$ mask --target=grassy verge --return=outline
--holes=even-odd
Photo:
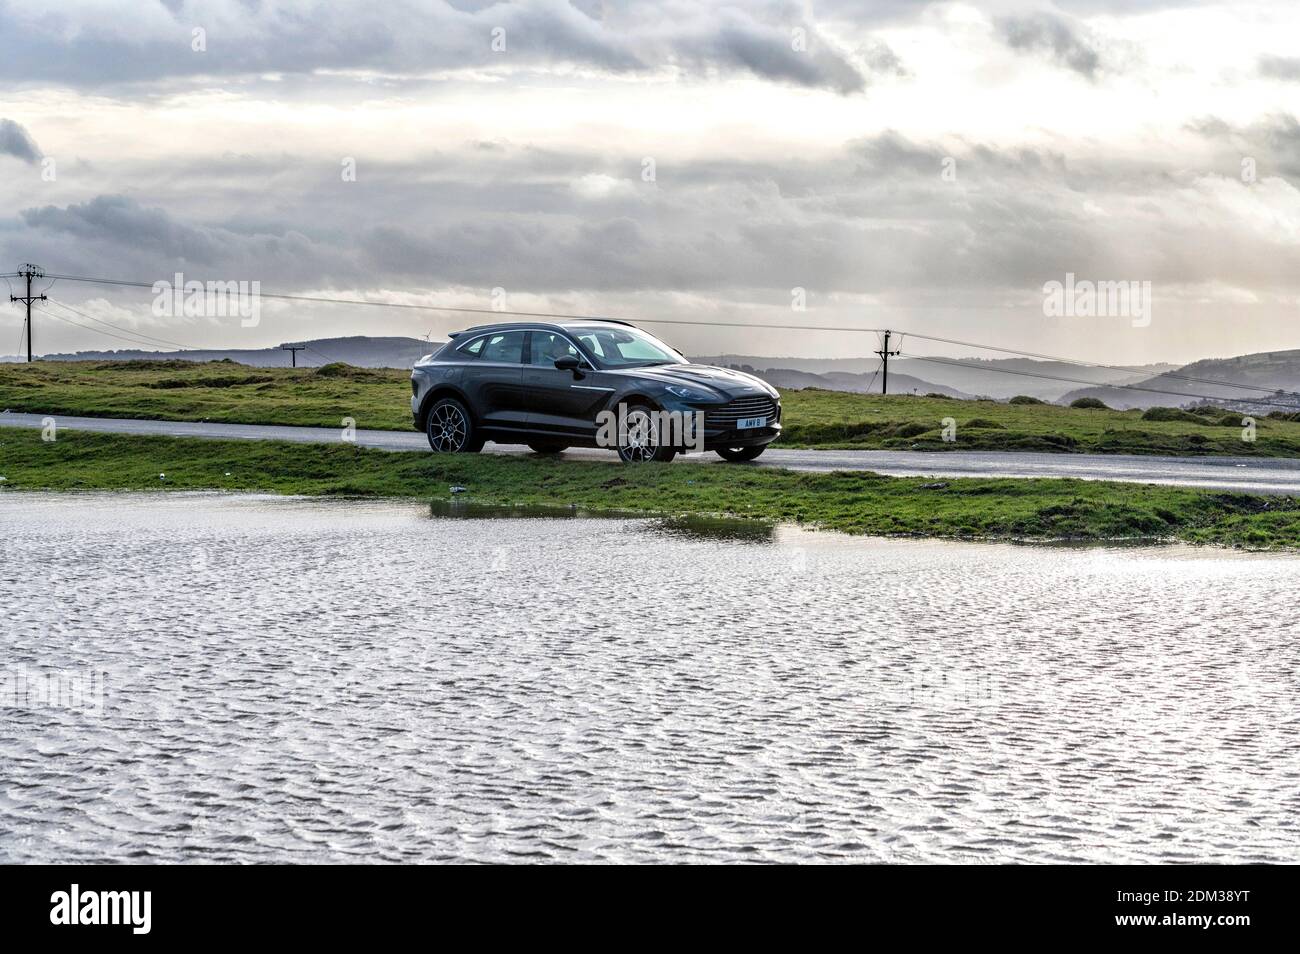
[[[1131,484],[1067,480],[889,478],[866,472],[806,473],[774,469],[664,465],[625,467],[611,464],[486,456],[441,456],[374,451],[341,444],[303,444],[109,435],[69,431],[47,444],[36,430],[0,428],[0,487],[8,489],[215,489],[322,495],[381,496],[449,499],[452,485],[467,488],[457,499],[496,505],[573,505],[592,510],[731,516],[801,523],[850,533],[928,537],[1039,540],[1157,538],[1265,549],[1300,547],[1300,500]]]
[[[0,365],[0,409],[58,415],[338,427],[343,417],[352,417],[360,428],[410,430],[410,372],[331,365],[315,369],[257,368],[226,361],[196,363],[184,361],[123,361],[119,362],[42,362]]]
[[[1080,409],[1044,404],[1015,405],[990,401],[965,401],[940,397],[872,396],[813,390],[783,392],[783,407],[788,426],[782,442],[788,445],[827,448],[1014,451],[1191,456],[1300,456],[1300,423],[1257,417],[1254,442],[1242,440],[1242,417],[1224,412],[1202,415],[1174,413],[1171,420],[1150,420],[1139,410]],[[943,441],[942,422],[949,417],[956,423],[955,442]]]
[[[1174,414],[1171,420],[1146,420],[1141,413],[893,395],[885,397],[811,390],[784,392],[784,446],[826,448],[1072,452],[1215,456],[1300,456],[1300,422],[1258,418],[1255,442],[1243,441],[1240,419],[1224,413],[1203,416]],[[362,428],[409,430],[409,373],[402,371],[333,365],[317,369],[265,369],[224,362],[46,362],[0,365],[0,408],[44,414],[337,427],[345,416]],[[956,422],[956,441],[944,442],[941,432],[945,418]]]

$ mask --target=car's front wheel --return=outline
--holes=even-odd
[[[677,452],[670,446],[663,446],[660,441],[662,434],[652,408],[645,405],[634,405],[627,411],[625,419],[626,425],[619,437],[618,455],[625,463],[670,462]]]
[[[743,447],[720,447],[715,451],[725,460],[731,462],[741,462],[754,460],[764,452],[766,445],[755,445]]]
[[[453,398],[442,398],[436,402],[429,412],[426,424],[426,433],[430,446],[435,452],[446,453],[464,452],[473,453],[480,451],[486,441],[477,436],[471,415],[465,405]]]

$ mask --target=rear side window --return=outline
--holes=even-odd
[[[460,348],[460,352],[468,357],[491,361],[509,363],[520,363],[522,358],[523,339],[524,335],[522,330],[481,336]]]
[[[481,352],[482,360],[510,363],[521,363],[524,332],[520,331],[513,331],[485,336],[485,343]]]

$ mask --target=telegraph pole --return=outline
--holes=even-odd
[[[46,300],[46,295],[42,294],[36,296],[32,296],[32,279],[45,276],[43,270],[33,264],[22,264],[18,270],[18,275],[26,278],[26,296],[20,296],[10,295],[11,302],[23,301],[26,306],[25,331],[27,344],[27,362],[32,363],[32,314],[31,310],[32,302]]]
[[[291,352],[291,366],[296,368],[296,354],[298,351],[305,350],[305,346],[282,346],[280,350],[286,350]]]
[[[882,349],[875,352],[882,360],[882,395],[887,394],[888,367],[889,357],[900,355],[899,351],[890,351],[888,346],[892,332],[886,329],[883,333],[884,338]]]

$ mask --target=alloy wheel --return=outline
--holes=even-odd
[[[633,463],[642,463],[654,460],[659,450],[658,434],[654,421],[648,412],[640,408],[634,408],[626,414],[626,427],[625,442],[621,450],[621,455],[625,461]]]
[[[462,411],[453,404],[443,403],[435,407],[431,413],[428,434],[430,444],[435,451],[444,452],[456,452],[463,449],[468,433],[468,424]]]

